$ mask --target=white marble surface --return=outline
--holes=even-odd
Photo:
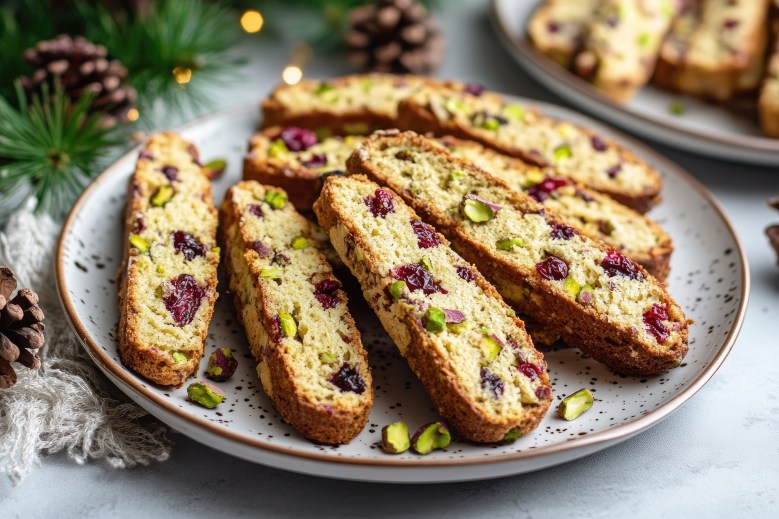
[[[1,518],[74,517],[316,517],[413,516],[444,517],[656,517],[765,517],[774,515],[779,497],[779,294],[779,268],[762,230],[779,217],[766,206],[767,197],[779,194],[779,171],[712,160],[659,146],[653,146],[696,176],[712,190],[730,215],[747,249],[752,276],[751,300],[743,330],[731,355],[709,384],[670,418],[637,437],[585,459],[535,473],[489,481],[440,485],[386,485],[348,482],[304,476],[255,465],[222,454],[179,435],[170,461],[134,470],[115,470],[100,461],[79,467],[62,456],[51,456],[17,488],[0,479],[0,514]],[[563,104],[533,82],[512,63],[491,32],[485,1],[460,2],[439,13],[451,46],[440,76],[481,82],[491,88]],[[260,98],[276,82],[290,52],[279,45],[264,40],[252,46],[252,63],[245,79],[231,86],[220,107]],[[338,57],[317,58],[306,69],[307,76],[327,76],[349,71]]]

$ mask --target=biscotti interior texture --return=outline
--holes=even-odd
[[[552,167],[558,175],[574,180],[603,193],[642,213],[647,211],[658,201],[661,184],[659,173],[646,163],[614,142],[595,133],[567,122],[551,119],[528,107],[509,102],[494,93],[474,89],[458,83],[450,83],[437,88],[421,89],[400,103],[398,127],[420,133],[431,132],[439,136],[450,135],[476,141],[485,146],[535,165]]]
[[[557,327],[565,340],[621,374],[655,374],[677,366],[687,351],[688,322],[681,309],[659,282],[622,254],[564,224],[561,219],[528,197],[509,188],[505,183],[466,162],[453,157],[443,149],[412,133],[383,132],[375,135],[353,154],[346,165],[349,173],[364,174],[396,191],[428,221],[449,237],[457,251],[478,266],[480,270],[521,313],[529,315],[543,325]]]
[[[760,92],[759,103],[759,110],[761,126],[764,132],[768,135],[774,137],[779,137],[779,34],[777,34],[772,54],[769,59],[766,76]],[[776,25],[779,26],[779,13],[776,14]],[[779,33],[779,27],[776,32]]]
[[[140,153],[134,174],[130,180],[126,210],[126,262],[121,272],[119,350],[123,363],[154,382],[165,385],[181,385],[197,368],[203,354],[207,331],[216,297],[217,269],[220,254],[216,246],[217,214],[212,201],[210,182],[199,165],[196,147],[172,133],[162,133],[151,138]]]
[[[445,239],[419,220],[413,211],[395,194],[362,177],[330,177],[326,182],[321,196],[315,205],[315,211],[323,227],[329,230],[332,243],[361,285],[364,295],[446,421],[467,439],[479,442],[493,442],[527,433],[536,427],[551,402],[551,389],[542,354],[536,351],[521,322],[484,278],[450,249]]]
[[[287,126],[300,126],[312,129],[323,128],[339,134],[365,134],[380,128],[393,127],[399,101],[428,81],[420,76],[407,76],[377,73],[347,76],[328,80],[314,81],[302,81],[295,85],[281,85],[262,103],[263,115],[263,127],[282,125]]]
[[[581,46],[583,38],[586,33],[588,23],[601,0],[547,0],[535,11],[528,24],[528,34],[533,43],[540,51],[563,67],[567,68],[571,65],[572,59]]]
[[[567,179],[555,176],[553,170],[528,165],[516,159],[500,154],[471,141],[465,141],[450,137],[445,137],[436,141],[445,146],[452,155],[467,161],[503,180],[509,187],[527,194],[562,217],[565,222],[619,250],[642,265],[656,278],[664,280],[670,271],[670,257],[673,249],[671,239],[655,222],[606,196]]]
[[[282,417],[305,436],[315,441],[330,444],[346,443],[361,431],[367,419],[373,400],[372,377],[358,331],[347,307],[347,299],[325,258],[314,245],[308,222],[284,201],[286,194],[276,188],[245,180],[230,188],[222,205],[220,231],[225,246],[230,287],[240,317],[245,329],[263,387]]]

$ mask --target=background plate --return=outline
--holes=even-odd
[[[481,479],[531,471],[579,458],[628,438],[663,419],[685,402],[710,379],[732,348],[746,308],[749,275],[741,246],[722,210],[701,185],[677,167],[637,143],[569,110],[516,97],[515,102],[536,104],[545,113],[595,128],[647,159],[663,173],[665,202],[651,214],[663,224],[677,244],[669,280],[671,293],[695,322],[690,334],[690,351],[682,366],[663,376],[640,378],[616,376],[574,349],[558,349],[546,354],[557,401],[581,387],[589,387],[597,398],[593,409],[572,423],[558,419],[553,408],[535,432],[507,446],[481,446],[455,440],[448,449],[425,456],[410,454],[387,456],[376,446],[382,426],[402,418],[413,428],[439,418],[421,387],[367,306],[353,281],[345,280],[351,306],[370,357],[377,397],[366,428],[349,445],[334,447],[312,444],[280,420],[259,385],[243,333],[221,279],[222,296],[217,303],[206,346],[206,356],[217,347],[233,347],[240,362],[236,375],[222,385],[228,401],[211,411],[186,401],[186,390],[154,386],[121,365],[114,340],[118,317],[115,273],[120,264],[123,237],[122,216],[127,182],[134,168],[137,150],[125,155],[100,175],[75,204],[64,226],[57,253],[58,290],[77,335],[102,371],[127,395],[165,423],[196,440],[220,450],[259,463],[298,472],[337,478],[389,482],[436,482]],[[206,117],[179,130],[182,136],[198,144],[203,161],[226,157],[229,166],[223,177],[214,182],[214,199],[219,204],[227,188],[239,179],[246,142],[258,124],[256,103]],[[205,361],[197,375],[202,377]]]
[[[655,88],[651,85],[642,88],[636,96],[625,104],[616,103],[605,96],[591,84],[553,62],[535,49],[526,36],[526,22],[542,0],[492,0],[492,22],[503,44],[520,65],[537,80],[561,97],[594,114],[635,133],[674,147],[695,153],[738,161],[768,165],[779,165],[779,139],[770,138],[761,133],[756,119],[738,115],[725,108],[693,98]],[[674,116],[670,110],[672,102],[682,100],[686,110],[682,116]]]

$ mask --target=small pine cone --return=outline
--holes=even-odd
[[[100,45],[96,45],[79,36],[75,38],[65,35],[61,35],[52,40],[40,41],[35,47],[25,51],[23,58],[36,69],[32,75],[20,78],[22,85],[28,93],[40,93],[42,86],[47,83],[51,89],[57,77],[59,82],[71,101],[76,102],[85,93],[90,92],[95,94],[89,112],[101,112],[101,126],[109,127],[114,125],[119,121],[127,121],[127,113],[135,105],[136,93],[134,88],[124,83],[127,78],[127,70],[119,61],[107,59],[107,49]]]
[[[776,252],[777,256],[777,264],[779,264],[779,224],[773,224],[765,229],[765,232],[769,239],[770,244]],[[779,210],[779,197],[776,197],[769,199],[768,203],[770,207]]]
[[[16,383],[17,377],[11,362],[17,362],[31,369],[38,369],[41,364],[40,358],[34,353],[44,345],[44,326],[42,322],[45,316],[38,306],[38,296],[33,290],[23,288],[19,290],[14,297],[10,297],[18,285],[11,269],[0,265],[0,389],[12,387]]]
[[[362,69],[378,72],[429,74],[438,68],[443,58],[445,47],[444,38],[424,7],[414,0],[378,0],[374,3],[356,8],[349,12],[349,29],[346,35],[346,42],[349,59],[352,64]]]

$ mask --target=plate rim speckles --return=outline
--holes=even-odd
[[[89,317],[78,310],[68,282],[67,247],[80,239],[72,230],[84,215],[82,209],[104,183],[129,174],[127,165],[134,164],[139,148],[133,149],[108,168],[87,188],[73,207],[64,223],[56,254],[57,288],[67,315],[83,346],[102,371],[125,393],[158,418],[196,440],[233,455],[270,466],[316,475],[348,479],[385,482],[433,482],[481,479],[525,472],[573,460],[627,439],[664,419],[695,394],[716,372],[731,350],[741,327],[747,305],[749,289],[749,272],[744,249],[731,223],[717,202],[702,184],[678,167],[643,145],[590,119],[564,108],[526,99],[507,96],[515,102],[536,105],[545,113],[592,127],[649,160],[665,174],[676,176],[700,194],[727,231],[741,270],[738,307],[734,309],[733,322],[705,367],[684,387],[657,408],[626,422],[608,429],[544,446],[523,448],[521,442],[515,451],[496,452],[486,446],[480,456],[458,457],[410,457],[340,455],[313,448],[302,449],[239,434],[223,423],[217,424],[201,417],[199,412],[181,408],[162,396],[160,389],[141,379],[109,355],[106,347],[115,349],[114,345],[103,345],[89,333],[85,324]],[[235,119],[252,117],[251,124],[257,124],[256,103],[251,103],[210,115],[177,129],[185,138],[199,129],[235,123]],[[545,434],[541,427],[532,434]]]

